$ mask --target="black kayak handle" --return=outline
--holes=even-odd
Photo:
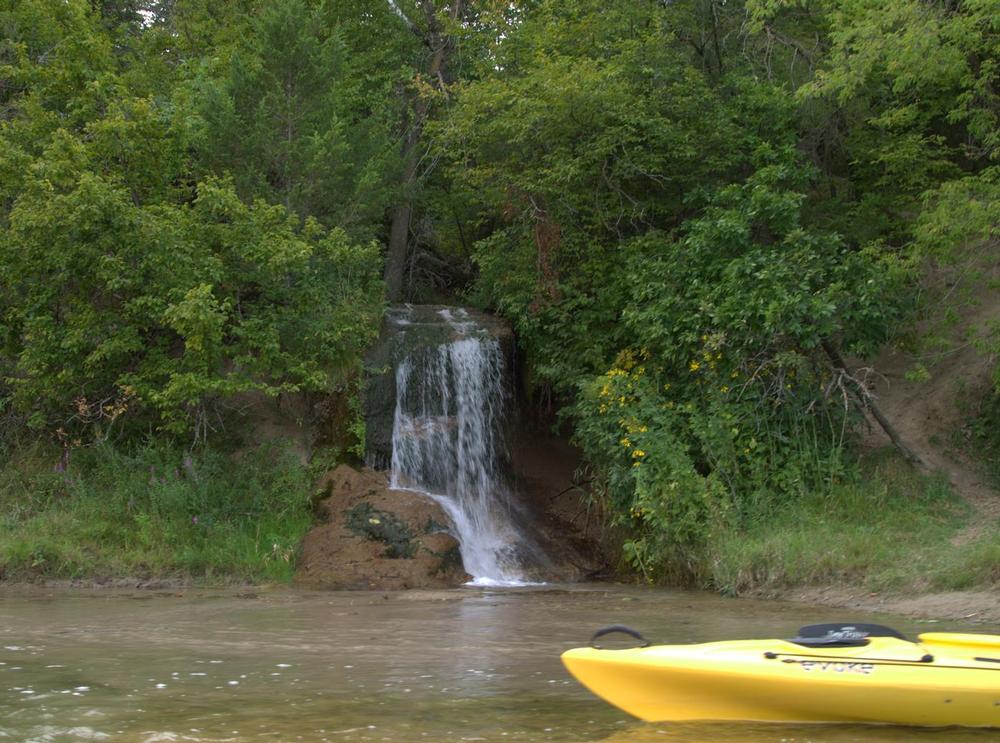
[[[619,633],[629,635],[641,643],[638,647],[647,647],[653,644],[639,633],[639,632],[624,625],[611,625],[602,628],[595,632],[591,638],[589,645],[596,649],[601,649],[600,645],[596,644],[596,640],[602,637],[610,634]]]

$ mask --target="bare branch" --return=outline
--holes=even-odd
[[[387,0],[388,3],[393,12],[406,24],[409,30],[415,33],[418,33],[418,28],[413,22],[399,6],[395,0]]]
[[[843,383],[850,383],[850,390],[853,395],[860,403],[865,411],[871,414],[889,437],[896,448],[909,462],[924,468],[928,467],[923,459],[904,443],[895,428],[882,412],[877,403],[874,395],[864,380],[859,379],[850,373],[845,362],[840,353],[829,341],[823,340],[821,345],[838,374],[838,383],[841,387],[842,394],[847,395],[847,389]]]

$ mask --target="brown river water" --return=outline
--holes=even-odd
[[[930,629],[1000,632],[1000,627],[946,622],[930,625],[913,620],[790,604],[726,599],[715,595],[589,584],[571,588],[337,593],[234,589],[154,592],[10,590],[0,593],[0,741],[32,742],[303,741],[595,741],[634,743],[712,741],[762,743],[932,741],[943,743],[1000,741],[1000,731],[907,729],[894,727],[642,723],[600,701],[573,681],[559,663],[560,651],[586,643],[595,628],[624,622],[660,643],[794,635],[799,625],[825,621],[878,621],[912,634]]]

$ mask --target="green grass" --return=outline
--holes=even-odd
[[[705,582],[729,595],[807,586],[848,585],[875,591],[895,592],[984,588],[1000,584],[1000,525],[987,526],[981,539],[960,547],[953,546],[950,540],[971,517],[971,508],[953,494],[944,477],[920,475],[890,452],[883,452],[864,464],[859,478],[806,494],[778,508],[761,503],[738,524],[730,525],[713,534],[708,545],[704,567]]]
[[[54,471],[60,452],[39,446],[21,448],[0,470],[0,578],[11,581],[50,578],[174,578],[202,583],[289,581],[294,570],[297,546],[311,524],[310,502],[312,475],[286,448],[275,446],[248,451],[237,457],[210,450],[190,455],[180,450],[149,445],[125,451],[108,446],[75,450],[67,472]],[[718,529],[710,537],[702,560],[701,579],[705,586],[734,595],[807,586],[847,585],[880,592],[971,590],[1000,586],[1000,524],[987,524],[978,539],[957,547],[950,540],[971,518],[970,508],[953,495],[944,478],[922,476],[890,452],[882,452],[864,464],[860,476],[779,504],[761,497],[737,522]]]
[[[930,585],[934,590],[948,591],[985,589],[1000,587],[1000,524],[994,524],[985,528],[983,536],[969,543],[945,552],[929,575]]]
[[[37,445],[19,450],[0,470],[0,575],[3,579],[152,577],[212,582],[265,582],[290,580],[298,544],[310,524],[311,475],[284,446],[271,446],[248,451],[237,457],[209,450],[190,454],[178,449],[144,446],[126,451],[107,446],[75,450],[66,472],[56,471],[60,453]]]

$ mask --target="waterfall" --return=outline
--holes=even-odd
[[[391,487],[423,493],[440,504],[452,521],[466,571],[473,576],[475,585],[516,585],[525,583],[523,557],[535,550],[515,524],[515,510],[500,457],[505,450],[503,422],[508,398],[504,383],[504,360],[499,339],[485,331],[462,309],[433,308],[436,317],[415,319],[412,308],[405,308],[391,318],[400,339],[395,371],[396,402],[392,433]],[[438,338],[413,344],[406,342],[405,336],[436,325]]]

